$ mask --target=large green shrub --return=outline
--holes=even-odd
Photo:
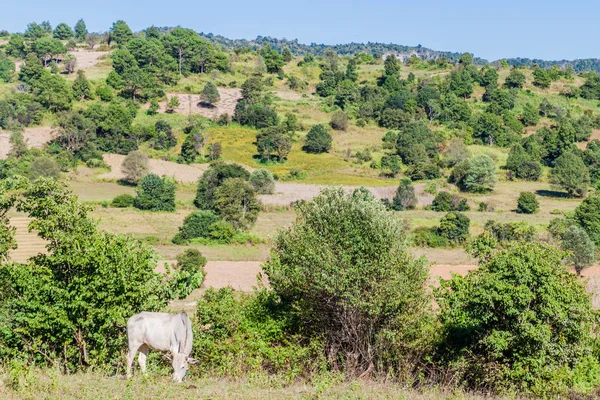
[[[147,174],[140,182],[136,192],[136,196],[134,202],[134,207],[142,210],[157,211],[175,211],[175,184],[171,178],[167,177],[163,177],[161,178],[154,174]]]
[[[548,396],[563,393],[569,390],[588,392],[600,384],[600,366],[594,352],[594,329],[596,314],[583,284],[563,266],[564,253],[550,246],[536,243],[518,245],[495,255],[465,276],[455,275],[449,280],[443,280],[436,297],[440,307],[440,318],[445,330],[446,337],[440,350],[440,357],[456,374],[456,378],[470,388],[482,390],[525,392],[535,396]]]
[[[275,191],[275,180],[273,174],[269,170],[265,169],[258,169],[253,171],[249,179],[249,184],[253,187],[257,194],[273,194]]]
[[[367,196],[345,194],[341,187],[325,190],[311,201],[299,203],[297,209],[298,218],[291,228],[279,233],[270,260],[263,266],[273,289],[281,298],[281,304],[290,307],[290,314],[297,322],[301,333],[312,338],[322,338],[325,342],[325,353],[334,365],[344,365],[348,374],[359,375],[394,358],[396,368],[411,354],[415,344],[408,337],[417,324],[421,328],[423,310],[428,306],[425,284],[428,274],[422,260],[414,260],[408,250],[404,224],[379,202]]]
[[[198,249],[187,249],[182,253],[178,254],[176,258],[177,262],[176,267],[177,273],[174,278],[168,282],[169,288],[172,296],[183,300],[186,297],[195,289],[201,286],[205,276],[204,267],[207,261]]]
[[[119,208],[123,208],[132,207],[134,203],[135,198],[131,195],[127,194],[117,195],[111,202],[111,207]]]
[[[310,153],[323,153],[328,152],[331,148],[332,142],[332,138],[325,125],[320,124],[318,125],[314,125],[309,131],[306,137],[305,144],[303,150]]]
[[[479,155],[467,159],[457,164],[452,171],[450,180],[456,184],[461,190],[478,193],[488,192],[494,189],[497,182],[496,172],[496,168],[492,159],[487,155]]]
[[[467,216],[461,213],[452,211],[445,215],[441,220],[438,229],[439,234],[450,241],[456,243],[461,243],[468,239],[469,235],[470,220]]]
[[[586,231],[580,227],[576,226],[568,227],[562,236],[563,241],[562,246],[563,249],[570,252],[570,255],[566,258],[575,268],[579,275],[584,268],[592,266],[596,258],[596,247],[594,243],[590,238]]]
[[[216,210],[215,199],[215,191],[227,178],[241,178],[245,180],[249,180],[250,174],[243,167],[234,163],[229,164],[219,161],[210,164],[212,165],[207,169],[199,180],[196,196],[194,200],[194,205],[200,209],[207,210]]]
[[[244,180],[240,178],[231,178],[224,181],[222,185],[217,188],[215,194],[215,199],[217,212],[223,220],[230,223],[237,229],[247,230],[256,222],[260,208],[260,203],[257,199],[254,191],[250,185]]]
[[[535,238],[535,227],[523,221],[520,221],[504,223],[497,222],[493,220],[488,220],[484,227],[484,231],[499,242],[522,241],[532,242]]]
[[[590,183],[589,172],[582,159],[582,158],[575,154],[568,152],[564,153],[555,160],[554,167],[551,172],[550,176],[550,180],[553,186],[559,189],[565,190],[570,196],[583,196],[587,193],[587,189]]]
[[[596,245],[600,245],[600,196],[593,196],[585,199],[575,210],[575,221],[583,228],[584,228]]]
[[[534,193],[530,192],[521,192],[519,197],[517,201],[517,212],[525,214],[532,214],[536,213],[539,209],[539,203]]]
[[[467,199],[461,197],[457,195],[454,195],[448,192],[440,191],[435,197],[431,205],[431,210],[440,212],[459,211],[466,211],[471,210],[467,202]]]
[[[399,211],[413,209],[417,206],[417,200],[414,188],[409,178],[404,178],[400,180],[400,183],[393,198],[391,205],[392,209]]]
[[[201,210],[199,211],[194,211],[184,219],[183,223],[178,232],[173,240],[174,244],[183,243],[191,239],[198,238],[210,238],[210,232],[209,228],[211,224],[220,220],[220,217],[210,210]]]

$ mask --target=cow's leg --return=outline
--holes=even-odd
[[[146,360],[149,348],[146,344],[143,344],[139,349],[139,353],[138,360],[142,373],[145,374],[146,372]]]
[[[127,354],[127,366],[126,375],[127,379],[130,379],[132,375],[131,374],[131,370],[133,362],[133,361],[137,352],[137,347],[132,347],[130,344],[129,350]]]

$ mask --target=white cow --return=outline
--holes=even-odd
[[[174,370],[173,379],[177,382],[182,382],[188,370],[188,364],[194,364],[198,362],[189,356],[192,349],[193,336],[190,319],[185,312],[178,314],[147,312],[142,312],[131,317],[127,323],[127,329],[129,349],[127,356],[127,377],[131,378],[131,369],[133,361],[138,350],[140,351],[138,360],[143,374],[146,370],[146,359],[149,347],[155,350],[171,352],[166,356],[171,359]]]

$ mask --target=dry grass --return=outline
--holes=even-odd
[[[47,126],[42,126],[38,127],[32,127],[24,128],[23,133],[23,139],[28,148],[40,148],[53,139],[56,135],[55,129]],[[10,151],[12,147],[10,143],[10,133],[0,130],[0,159],[5,159]]]
[[[273,377],[259,374],[241,379],[230,379],[207,377],[198,377],[193,369],[183,384],[173,383],[168,376],[153,372],[151,363],[149,377],[134,376],[132,380],[127,381],[120,376],[106,376],[96,372],[60,375],[54,371],[37,369],[21,380],[24,386],[20,391],[14,391],[0,384],[0,397],[10,400],[39,399],[135,399],[145,400],[156,399],[236,399],[255,400],[271,399],[275,400],[292,399],[369,399],[373,400],[388,399],[440,400],[447,399],[462,400],[490,399],[488,396],[475,395],[458,391],[449,391],[433,387],[420,390],[408,389],[402,385],[371,380],[343,380],[342,376],[330,375],[315,376],[311,382],[299,382],[288,384],[285,377]],[[7,372],[0,372],[0,379],[8,380]]]

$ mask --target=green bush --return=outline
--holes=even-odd
[[[249,179],[249,184],[253,187],[257,194],[273,194],[275,191],[275,180],[273,174],[269,170],[265,169],[258,169],[253,171]]]
[[[176,258],[177,260],[176,270],[172,277],[168,283],[170,291],[175,298],[183,299],[189,295],[192,291],[201,286],[205,276],[204,267],[207,261],[198,249],[187,249],[182,253],[178,254]]]
[[[147,174],[140,182],[136,192],[136,196],[134,202],[134,207],[142,210],[157,211],[175,211],[175,184],[172,179],[173,178],[165,177],[161,178],[154,174]]]
[[[562,246],[563,249],[570,252],[570,255],[566,259],[574,266],[579,275],[584,268],[592,266],[596,258],[596,247],[594,243],[590,238],[585,230],[577,226],[572,226],[567,228],[562,237],[563,241]]]
[[[433,248],[444,247],[449,247],[451,242],[445,237],[441,236],[439,232],[437,227],[430,228],[424,227],[417,227],[413,233],[413,245],[420,247],[429,247]]]
[[[349,117],[344,111],[338,110],[331,115],[331,119],[330,124],[333,129],[338,130],[346,130],[349,124]]]
[[[330,134],[325,126],[321,124],[315,125],[309,130],[305,140],[305,145],[303,146],[303,150],[309,153],[323,153],[328,152],[331,148],[332,142],[332,138]]]
[[[217,188],[215,192],[215,200],[217,212],[222,219],[232,224],[236,229],[247,230],[256,222],[260,209],[260,202],[256,197],[254,190],[247,182],[240,178],[231,178],[224,181],[222,185]]]
[[[550,246],[536,243],[523,243],[495,255],[464,277],[456,274],[449,280],[442,280],[441,287],[435,292],[440,309],[440,318],[446,335],[439,352],[442,363],[453,370],[453,376],[469,388],[488,391],[524,393],[536,397],[555,397],[571,390],[575,392],[590,392],[600,384],[600,366],[594,351],[596,314],[592,307],[591,299],[582,282],[563,265],[564,253]]]
[[[261,289],[252,294],[246,294],[236,291],[229,287],[217,290],[209,288],[198,302],[195,323],[194,348],[203,350],[195,354],[203,373],[237,377],[249,374],[266,372],[273,375],[285,376],[289,384],[297,379],[311,374],[324,363],[322,344],[317,338],[309,342],[303,341],[301,336],[293,333],[293,327],[289,318],[289,311],[274,292]]]
[[[444,191],[440,191],[435,197],[431,205],[431,209],[438,212],[461,211],[466,211],[471,210],[467,202],[467,199],[461,197],[457,195],[454,195]]]
[[[404,223],[376,200],[362,195],[348,195],[341,188],[324,190],[311,201],[299,203],[296,209],[298,217],[292,227],[277,236],[270,260],[263,266],[274,291],[280,296],[282,306],[289,307],[289,315],[296,324],[296,328],[307,340],[322,339],[329,362],[336,367],[344,366],[346,373],[358,376],[388,362],[397,367],[413,355],[419,344],[409,339],[417,325],[422,329],[423,315],[428,303],[425,285],[428,275],[422,260],[415,260],[408,250]]]
[[[33,181],[41,177],[48,178],[58,179],[60,176],[60,165],[52,158],[44,155],[40,155],[34,159],[29,168],[29,178]]]
[[[517,202],[517,212],[525,214],[532,214],[536,213],[539,209],[539,203],[534,193],[530,192],[521,192]]]
[[[531,225],[523,221],[503,223],[500,223],[489,219],[484,226],[484,231],[488,232],[491,236],[499,242],[520,241],[532,242],[535,238],[535,228]]]
[[[209,230],[210,238],[215,241],[221,243],[230,243],[237,233],[237,231],[234,226],[230,223],[226,221],[216,221],[209,226]]]
[[[406,175],[410,177],[413,181],[431,179],[437,179],[441,177],[440,169],[437,165],[424,163],[419,163],[410,166],[406,171]]]
[[[417,206],[417,200],[413,186],[409,178],[403,178],[400,183],[397,189],[394,197],[391,204],[391,209],[398,211],[413,209]]]
[[[132,207],[134,203],[134,198],[132,195],[126,194],[116,196],[111,203],[111,207],[120,208],[125,208]]]
[[[574,220],[585,230],[597,246],[600,245],[600,196],[593,196],[585,199],[575,210]]]
[[[470,219],[462,213],[452,211],[445,215],[441,220],[438,229],[439,235],[447,239],[451,242],[458,243],[463,243],[469,236]]]
[[[220,220],[220,217],[212,211],[204,210],[194,211],[184,219],[183,223],[173,241],[176,244],[182,244],[191,239],[198,238],[210,238],[210,225]]]
[[[249,180],[250,174],[241,166],[234,163],[225,163],[221,161],[218,161],[211,164],[209,168],[205,171],[199,181],[194,204],[198,208],[204,210],[216,210],[215,197],[215,191],[227,178],[241,178],[245,180]]]
[[[578,195],[576,196],[583,197],[587,193],[587,189],[590,184],[589,170],[585,165],[581,157],[573,153],[567,152],[558,157],[554,163],[554,167],[551,172],[550,177],[550,181],[555,188],[564,190],[571,196]]]
[[[478,193],[482,193],[492,191],[497,182],[496,172],[496,168],[493,161],[489,156],[484,154],[469,158],[457,164],[452,171],[450,181],[456,184],[461,190]]]

